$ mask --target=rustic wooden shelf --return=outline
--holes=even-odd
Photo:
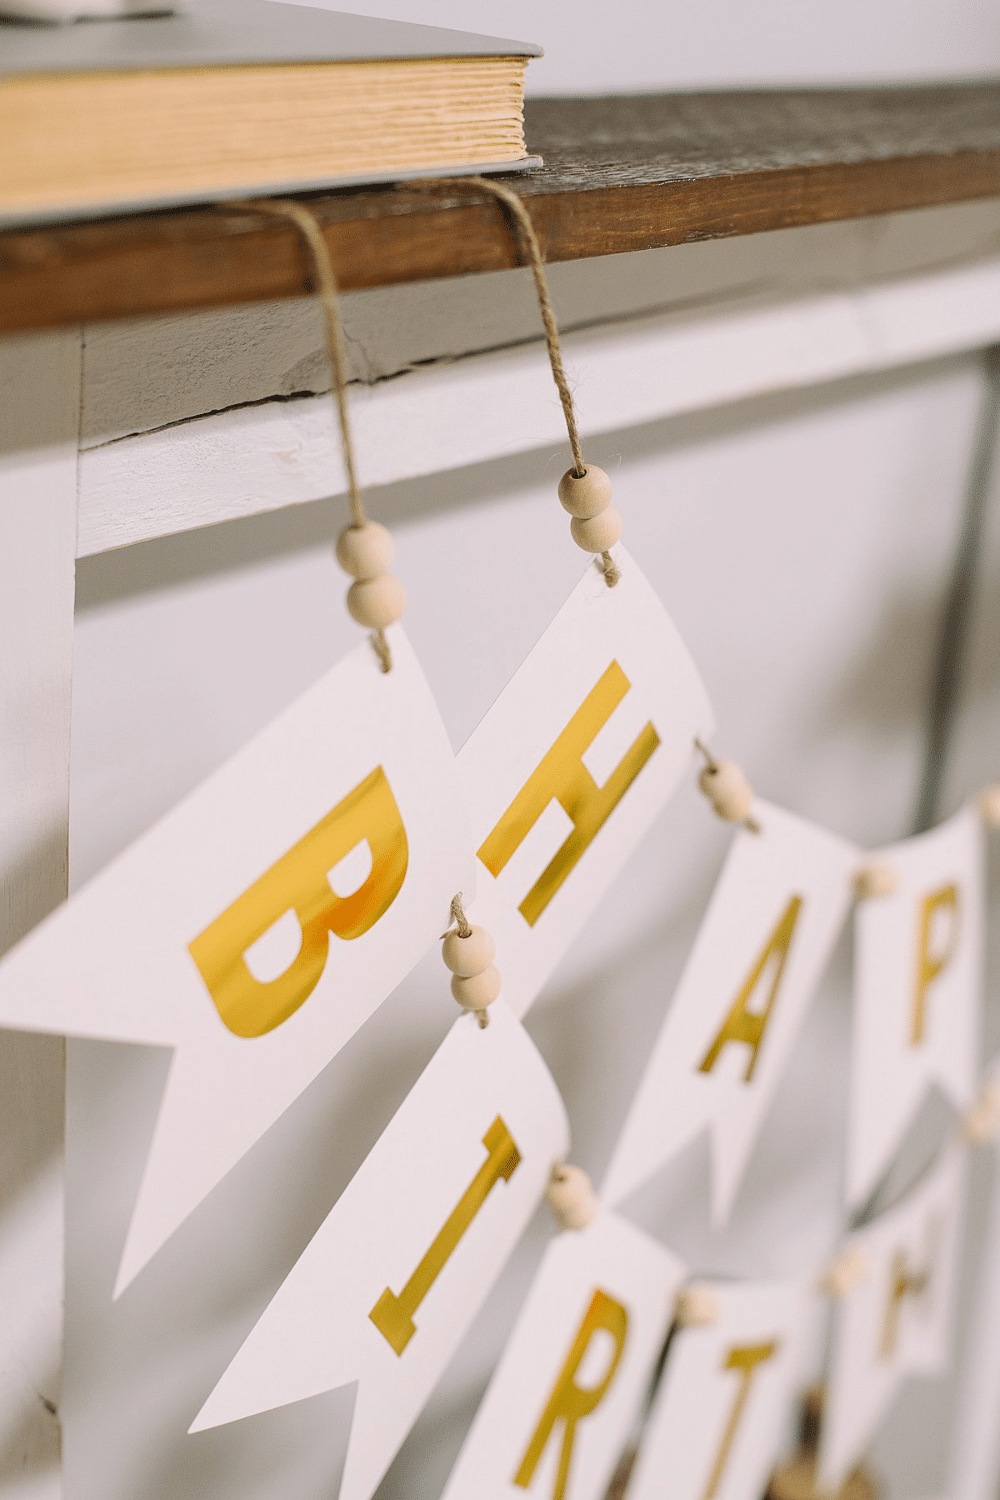
[[[546,159],[543,168],[508,178],[528,200],[547,260],[562,261],[1000,195],[1000,83],[927,87],[739,93],[529,101],[525,112],[529,147]],[[0,330],[14,330],[300,295],[308,289],[296,234],[278,221],[207,207],[0,233]],[[454,180],[421,187],[403,185],[309,195],[325,229],[343,287],[358,288],[502,269],[518,263],[513,241],[501,224],[496,202]]]

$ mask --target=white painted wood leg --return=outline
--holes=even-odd
[[[81,349],[78,331],[0,340],[0,953],[16,941],[67,895],[69,755]],[[63,1253],[63,1139],[65,1043],[59,1038],[0,1032],[0,1495],[5,1500],[56,1500],[62,1493],[58,1406],[62,1347]]]
[[[946,1493],[950,1500],[994,1500],[1000,1479],[1000,1147],[995,1145],[988,1219],[973,1283],[968,1339],[963,1366],[958,1375]]]

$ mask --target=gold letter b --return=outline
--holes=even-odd
[[[404,826],[384,771],[379,766],[188,945],[225,1026],[238,1037],[257,1037],[277,1027],[298,1009],[315,988],[326,964],[330,933],[344,940],[356,939],[370,929],[389,908],[401,888],[407,870],[408,848]],[[270,982],[257,981],[251,973],[243,955],[287,910],[294,910],[302,933],[300,951],[286,971]],[[363,840],[369,844],[373,866],[365,882],[348,897],[338,897],[329,886],[328,872]]]

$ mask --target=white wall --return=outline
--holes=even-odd
[[[529,94],[562,95],[718,87],[733,88],[787,84],[840,84],[983,75],[1000,69],[1000,14],[993,0],[841,0],[756,0],[752,3],[681,4],[678,0],[623,0],[613,5],[590,0],[353,0],[326,7],[536,42],[545,48],[545,57],[529,65]]]

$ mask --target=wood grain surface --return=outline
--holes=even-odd
[[[525,112],[529,148],[545,158],[545,166],[507,179],[527,198],[548,261],[569,260],[1000,195],[1000,83],[955,86],[710,94],[528,101]],[[231,209],[208,207],[7,231],[0,235],[0,331],[302,295],[309,288],[295,232],[270,219]],[[308,195],[323,223],[342,285],[350,289],[497,270],[520,262],[516,246],[495,202],[461,179]]]

